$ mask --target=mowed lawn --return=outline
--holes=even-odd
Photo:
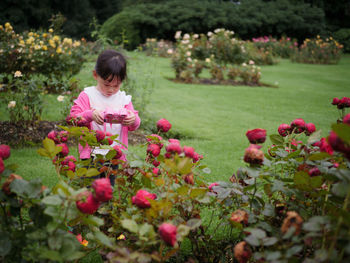
[[[278,88],[262,87],[231,86],[183,84],[173,82],[168,79],[174,77],[170,59],[148,57],[139,53],[129,53],[130,67],[134,70],[141,70],[152,75],[154,86],[148,107],[155,121],[161,118],[166,118],[172,123],[174,131],[182,135],[181,144],[194,147],[196,151],[204,156],[203,162],[211,169],[211,174],[205,176],[208,182],[228,179],[240,166],[244,165],[242,158],[245,149],[249,144],[245,134],[248,129],[261,128],[266,129],[268,135],[277,133],[277,127],[282,123],[289,123],[296,118],[302,118],[307,122],[313,122],[317,129],[322,129],[322,136],[327,136],[330,126],[339,116],[337,109],[331,103],[333,97],[350,96],[350,55],[345,55],[338,65],[313,65],[292,63],[288,60],[282,59],[279,64],[272,66],[261,66],[262,82],[278,85]],[[25,148],[23,149],[12,149],[12,157],[6,163],[18,163],[19,167],[17,173],[27,178],[42,177],[44,183],[51,186],[55,183],[57,179],[54,173],[54,167],[49,160],[39,156],[36,152],[36,148]],[[53,95],[47,98],[48,101],[43,119],[60,120],[59,109],[60,105]],[[90,73],[95,63],[90,62],[85,64],[81,72],[77,75],[83,86],[95,84]],[[266,151],[270,141],[267,141],[262,149]],[[130,147],[131,151],[139,151],[139,147]]]

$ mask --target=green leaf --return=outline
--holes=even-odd
[[[12,246],[12,243],[10,239],[6,234],[2,232],[2,234],[0,231],[0,256],[3,257],[7,255],[11,250]]]
[[[284,139],[281,135],[277,134],[272,134],[271,136],[270,134],[270,139],[273,144],[278,145],[283,145],[284,143]]]
[[[333,124],[332,126],[332,130],[338,135],[340,139],[349,144],[350,144],[350,125],[344,124],[345,123],[340,123],[338,124]]]
[[[96,226],[98,227],[103,225],[104,224],[104,220],[100,218],[95,216],[90,215],[87,217],[85,217],[81,220],[85,223],[83,224]]]
[[[27,190],[27,188],[29,184],[29,182],[23,179],[15,179],[15,180],[11,182],[10,187],[11,191],[21,196],[25,195]]]
[[[99,175],[101,173],[95,168],[89,168],[86,173],[86,177],[90,177]]]
[[[139,231],[139,228],[137,224],[134,220],[128,219],[123,219],[125,220],[121,220],[121,223],[123,227],[131,232],[136,233]]]
[[[192,163],[192,159],[187,158],[183,158],[178,164],[177,167],[180,173],[183,174],[187,174],[191,173],[192,168],[193,164]]]
[[[45,204],[48,205],[57,206],[62,204],[62,202],[61,198],[57,195],[51,195],[46,197],[41,201]]]
[[[329,158],[332,156],[325,152],[318,152],[320,153],[315,153],[310,155],[308,159],[311,161],[314,161],[323,160],[327,158]]]
[[[97,232],[94,232],[94,235],[97,241],[103,245],[107,246],[109,248],[113,249],[115,248],[113,243],[111,239],[103,233],[99,231],[95,231]]]
[[[322,186],[323,180],[322,176],[313,176],[315,177],[310,177],[310,186],[313,188],[318,188]]]
[[[333,185],[331,190],[333,194],[335,194],[337,196],[341,197],[345,197],[347,194],[349,190],[350,192],[349,184],[342,182],[338,182],[340,183],[337,183]]]
[[[252,246],[260,246],[260,242],[258,238],[257,237],[253,235],[250,235],[247,237],[243,239],[250,244]]]
[[[51,261],[57,261],[62,262],[62,259],[59,252],[57,251],[52,251],[45,248],[40,248],[39,257],[43,259],[49,259]]]
[[[194,198],[204,195],[207,191],[207,189],[205,188],[193,188],[190,193],[190,197],[193,198]]]
[[[191,228],[185,225],[181,224],[177,227],[177,239],[178,241],[182,241],[189,233],[190,229]]]
[[[77,176],[80,177],[84,176],[87,172],[87,168],[83,167],[78,169],[77,168],[76,174],[77,172]]]
[[[189,187],[186,185],[184,185],[180,187],[176,190],[179,195],[184,196],[188,195]]]
[[[146,223],[142,225],[141,226],[139,230],[140,237],[141,236],[146,236],[146,235],[150,237],[152,237],[156,234],[155,233],[153,226],[147,223]]]
[[[322,130],[318,130],[316,131],[310,135],[310,136],[307,141],[307,144],[311,145],[312,144],[320,140],[321,138],[321,134]]]
[[[107,152],[109,153],[106,154],[106,159],[109,160],[113,159],[115,157],[116,153],[116,151],[115,150],[111,150]]]
[[[192,230],[198,228],[200,225],[201,227],[202,221],[201,219],[191,219],[187,221],[186,225]]]
[[[144,163],[144,162],[139,160],[135,160],[130,162],[130,167],[133,168],[138,167],[142,167]]]
[[[49,152],[45,149],[43,148],[39,148],[37,151],[38,154],[44,157],[50,157],[50,156]]]
[[[271,246],[277,243],[278,241],[279,240],[275,237],[267,237],[262,240],[263,241],[263,245],[266,246]]]
[[[289,258],[294,255],[300,252],[301,250],[302,252],[303,246],[301,245],[296,245],[290,248],[286,251],[286,257]]]

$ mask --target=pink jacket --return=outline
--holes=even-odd
[[[92,112],[88,95],[83,91],[82,91],[74,102],[74,104],[71,109],[69,117],[83,117],[88,123],[87,128],[91,129],[92,116]],[[135,124],[131,126],[122,126],[122,130],[121,134],[122,134],[121,142],[128,148],[128,131],[133,131],[137,129],[140,125],[141,121],[138,114],[138,111],[134,110],[132,102],[128,103],[130,104],[125,105],[125,108],[134,112],[136,116]],[[79,154],[81,159],[86,159],[90,158],[91,154],[91,149],[89,146],[83,147],[79,144]],[[124,154],[121,159],[126,160]]]

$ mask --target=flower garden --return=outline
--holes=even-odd
[[[131,146],[128,151],[109,146],[116,137],[108,134],[89,131],[82,120],[75,120],[59,125],[46,134],[39,145],[23,149],[1,142],[0,151],[1,217],[0,258],[7,262],[30,261],[83,262],[346,262],[350,257],[349,203],[350,199],[350,99],[347,90],[350,81],[343,77],[350,63],[347,56],[341,59],[337,43],[327,44],[329,40],[311,40],[298,47],[288,37],[277,40],[267,37],[245,42],[232,38],[233,33],[222,29],[203,35],[177,33],[177,43],[157,45],[151,40],[154,50],[148,54],[158,53],[159,57],[151,57],[137,53],[128,53],[131,66],[149,68],[156,64],[152,77],[140,74],[140,69],[132,69],[125,87],[135,98],[139,95],[149,104],[135,104],[152,112],[142,117],[145,122],[145,143]],[[56,107],[54,115],[64,119],[80,78],[83,86],[91,83],[89,75],[94,62],[88,43],[65,39],[54,32],[35,32],[18,35],[8,23],[1,28],[1,62],[9,61],[2,72],[2,115],[10,122],[34,123],[46,118],[48,108]],[[93,160],[80,160],[76,150],[78,142],[92,147],[100,147],[111,150],[106,156],[98,156]],[[117,177],[113,188],[109,180],[93,178],[102,171]],[[148,97],[135,89],[139,86],[149,90],[153,84],[152,92]],[[256,83],[273,83],[278,89],[270,89]],[[61,73],[51,75],[56,68],[56,62],[62,66]],[[210,86],[201,84],[203,79],[211,79]],[[301,77],[304,71],[311,72],[306,78]],[[168,69],[159,74],[159,67]],[[309,64],[293,64],[289,58],[293,61]],[[110,169],[118,163],[118,170]],[[314,65],[339,63],[339,65]],[[140,83],[152,83],[145,87]],[[178,82],[168,81],[174,77]]]

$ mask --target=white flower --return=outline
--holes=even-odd
[[[184,40],[190,39],[190,35],[186,33],[183,37]]]
[[[175,35],[175,39],[179,39],[181,36],[182,31],[181,33],[181,31],[177,31]]]
[[[215,33],[218,33],[222,30],[219,28],[214,30]]]
[[[181,43],[184,44],[188,44],[189,42],[189,40],[182,40]]]
[[[191,56],[191,52],[189,51],[187,51],[186,54],[186,56],[190,57]]]
[[[206,63],[210,63],[211,62],[210,58],[206,58],[205,61]]]
[[[195,39],[196,39],[200,36],[198,34],[194,34],[193,37]]]
[[[192,49],[193,46],[191,44],[187,46],[189,47],[187,48]]]
[[[213,35],[213,33],[209,31],[207,34],[208,36],[209,37]]]
[[[167,52],[169,54],[173,54],[173,49],[168,49]]]
[[[246,63],[242,63],[243,68],[244,67],[248,65]]]
[[[12,108],[16,107],[16,101],[10,101],[8,105],[8,108]]]
[[[188,56],[187,61],[191,62],[193,60],[189,57]]]
[[[65,97],[61,95],[60,94],[57,98],[57,99],[59,102],[63,102]]]
[[[14,77],[21,77],[22,75],[21,71],[17,71],[14,73]]]
[[[254,65],[256,63],[252,60],[249,60],[249,65]]]

